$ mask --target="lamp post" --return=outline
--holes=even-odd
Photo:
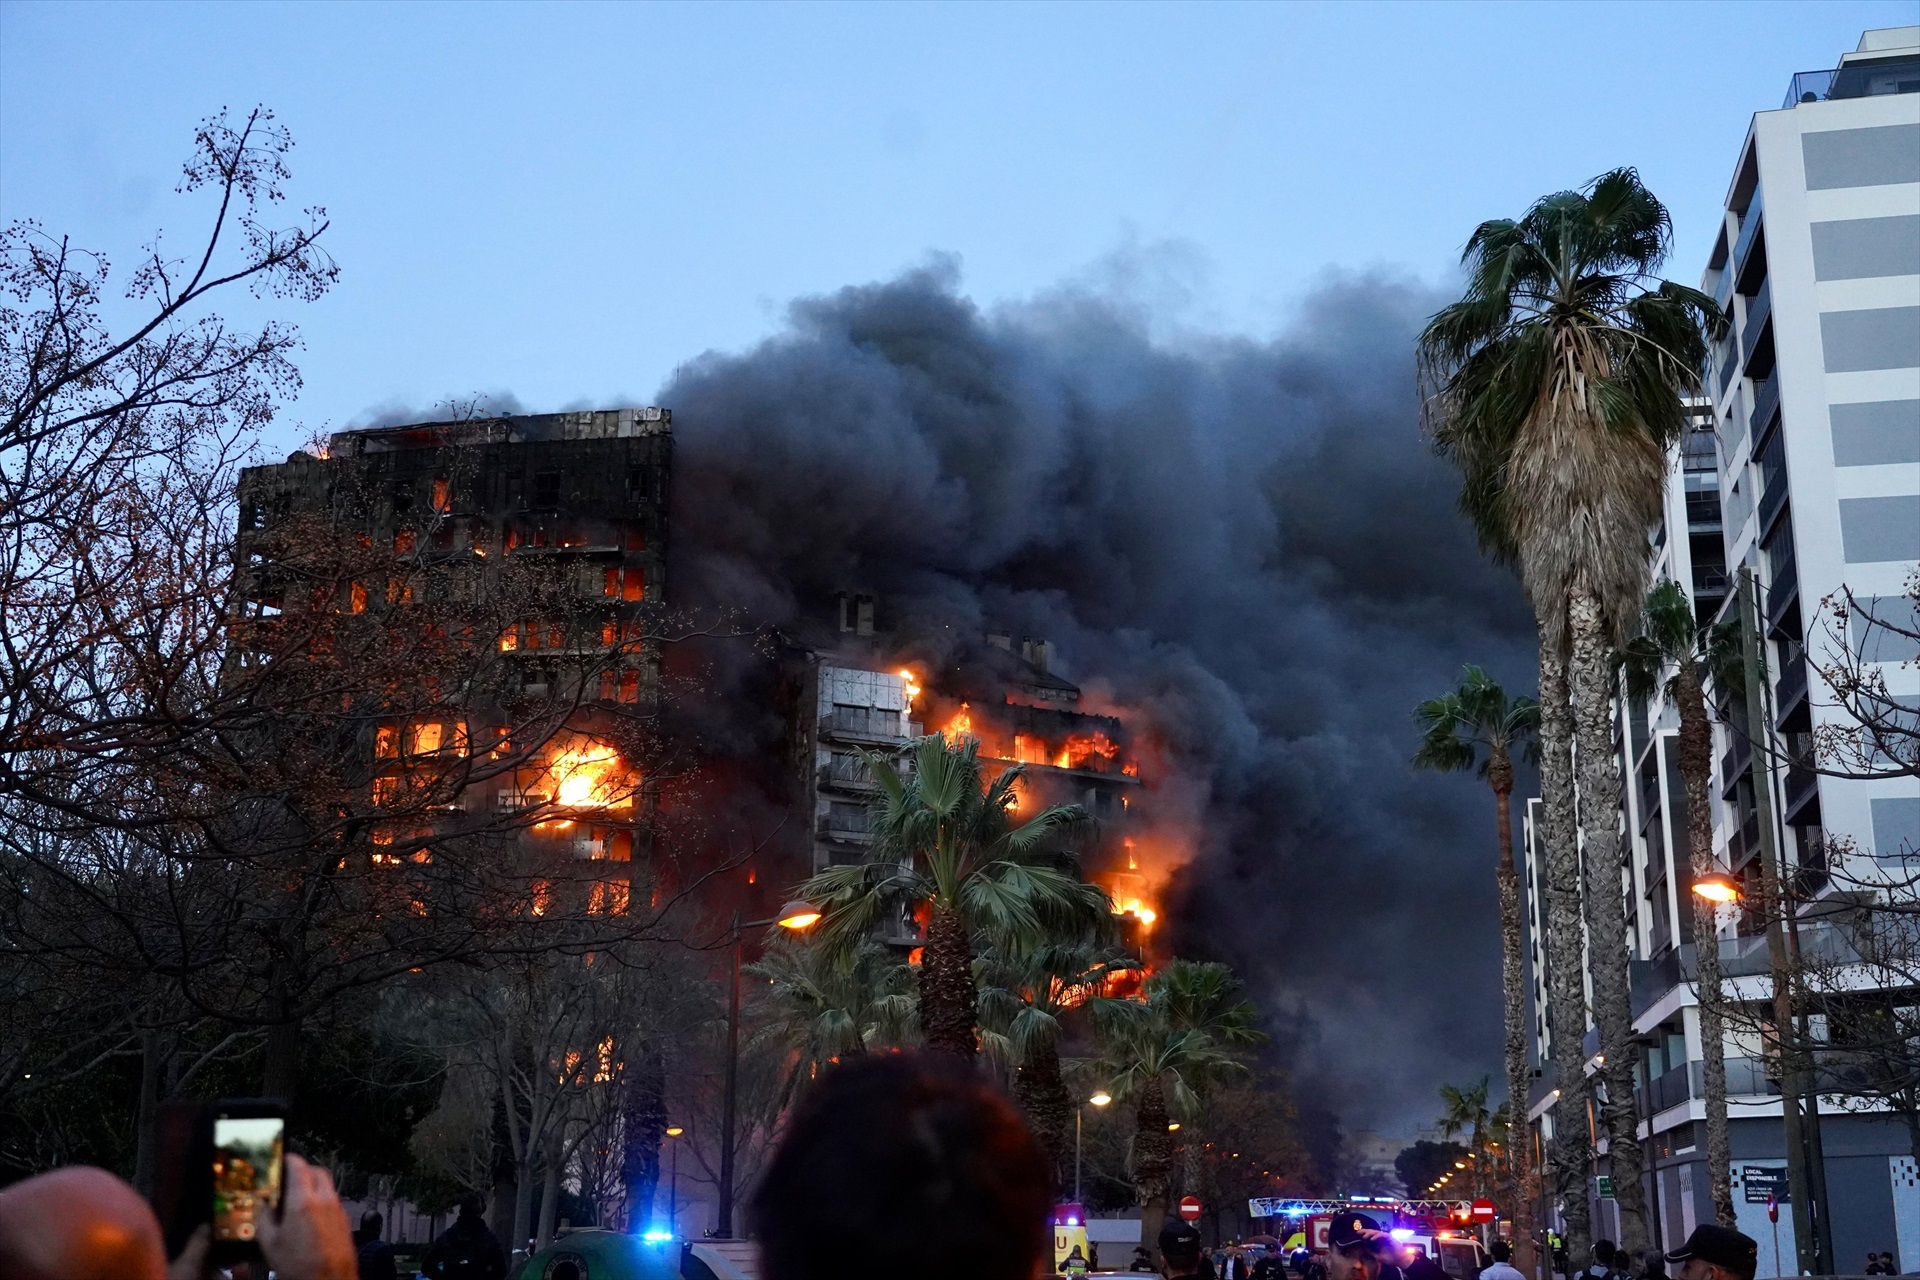
[[[669,1219],[668,1228],[671,1235],[678,1236],[677,1205],[677,1158],[680,1145],[676,1140],[672,1145],[669,1197]],[[674,1125],[665,1129],[665,1136],[671,1139],[678,1139],[684,1134],[683,1126]]]
[[[1081,1197],[1082,1141],[1083,1122],[1085,1106],[1076,1107],[1076,1139],[1075,1188],[1074,1203],[1085,1204]],[[1099,1089],[1086,1100],[1095,1107],[1104,1107],[1112,1101],[1111,1095],[1105,1089]]]
[[[737,1105],[739,1010],[739,992],[743,937],[746,930],[776,925],[795,931],[808,929],[821,918],[821,912],[809,903],[796,899],[785,904],[776,916],[769,919],[741,922],[736,912],[731,926],[729,1007],[720,1159],[719,1196],[715,1236],[722,1239],[733,1239],[734,1183],[734,1153]]]

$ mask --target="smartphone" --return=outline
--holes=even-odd
[[[210,1109],[208,1155],[209,1190],[206,1220],[211,1222],[212,1257],[217,1261],[259,1257],[257,1241],[261,1222],[269,1215],[279,1219],[285,1175],[286,1107],[275,1099],[234,1099],[214,1103]]]

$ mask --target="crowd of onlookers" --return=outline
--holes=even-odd
[[[902,1054],[850,1062],[830,1072],[802,1103],[750,1202],[764,1280],[1040,1280],[1054,1274],[1050,1220],[1053,1187],[1048,1161],[1013,1105],[965,1065],[936,1055]],[[175,1258],[168,1259],[160,1222],[131,1186],[103,1170],[69,1167],[0,1190],[0,1280],[205,1280],[211,1275],[209,1226],[195,1229]],[[1398,1245],[1368,1214],[1349,1210],[1330,1222],[1328,1251],[1314,1258],[1284,1259],[1271,1249],[1207,1251],[1192,1224],[1171,1219],[1159,1233],[1157,1255],[1136,1249],[1129,1268],[1177,1280],[1285,1280],[1291,1261],[1306,1266],[1305,1280],[1455,1280],[1423,1254],[1397,1266]],[[393,1251],[381,1242],[377,1214],[353,1234],[328,1172],[288,1154],[280,1211],[259,1217],[257,1247],[275,1280],[396,1280]],[[1672,1253],[1649,1252],[1632,1268],[1609,1241],[1596,1242],[1589,1264],[1574,1274],[1562,1253],[1554,1269],[1566,1280],[1754,1280],[1758,1246],[1740,1231],[1705,1224]],[[471,1197],[420,1267],[429,1280],[502,1280],[510,1265]],[[1480,1280],[1522,1280],[1505,1241],[1496,1241]],[[1891,1254],[1869,1255],[1867,1274],[1895,1274]]]

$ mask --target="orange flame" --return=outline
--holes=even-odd
[[[943,731],[943,735],[955,741],[974,736],[970,704],[963,702],[959,710],[949,722]]]
[[[1103,764],[1116,758],[1120,749],[1104,733],[1096,732],[1090,735],[1072,735],[1053,761],[1055,767],[1067,769],[1101,768]]]
[[[631,805],[631,778],[621,769],[619,755],[609,746],[591,742],[580,742],[562,747],[551,756],[546,765],[552,784],[552,793],[558,805],[573,809],[606,809]]]

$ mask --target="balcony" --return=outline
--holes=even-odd
[[[1721,508],[1717,491],[1690,491],[1685,494],[1685,504],[1688,529],[1690,533],[1719,532],[1721,525]]]
[[[898,712],[863,708],[857,711],[839,711],[820,716],[819,731],[823,736],[867,742],[896,743],[904,740],[900,727],[900,716]]]
[[[1755,381],[1753,391],[1753,404],[1749,419],[1752,438],[1758,441],[1764,436],[1780,406],[1778,379],[1772,376]]]
[[[1785,474],[1783,470],[1769,477],[1759,503],[1759,536],[1764,540],[1786,503],[1789,495],[1789,485]]]
[[[1775,688],[1776,714],[1776,727],[1784,731],[1795,731],[1801,727],[1798,721],[1803,720],[1809,694],[1807,662],[1803,653],[1797,655],[1783,664]]]
[[[1642,1092],[1642,1114],[1649,1118],[1673,1107],[1683,1105],[1696,1095],[1695,1076],[1703,1065],[1694,1061],[1678,1065],[1654,1078]]]
[[[1725,596],[1730,588],[1730,583],[1723,566],[1715,564],[1696,564],[1692,568],[1693,593],[1697,601],[1704,603],[1712,602],[1716,607],[1719,599]]]
[[[1845,65],[1834,69],[1802,72],[1793,76],[1782,105],[1783,110],[1814,102],[1904,93],[1920,93],[1920,59],[1905,58]]]
[[[1751,744],[1744,735],[1736,735],[1728,750],[1720,759],[1720,772],[1723,788],[1723,796],[1730,797],[1733,793],[1735,784],[1739,779],[1747,776],[1750,771],[1752,755]]]
[[[1784,812],[1783,819],[1788,825],[1798,826],[1811,825],[1813,813],[1817,812],[1818,794],[1818,775],[1810,768],[1796,762],[1789,767],[1783,785]]]
[[[1778,632],[1798,601],[1797,568],[1794,560],[1789,558],[1776,568],[1769,585],[1767,600],[1767,619],[1770,632]]]
[[[1741,332],[1741,364],[1745,366],[1752,362],[1753,356],[1768,328],[1771,310],[1770,283],[1764,283],[1748,305],[1745,323]]]
[[[1761,201],[1757,192],[1742,217],[1739,233],[1732,253],[1730,275],[1737,277],[1743,273],[1749,253],[1760,236],[1763,221]],[[1752,316],[1752,305],[1749,305],[1749,316]]]

